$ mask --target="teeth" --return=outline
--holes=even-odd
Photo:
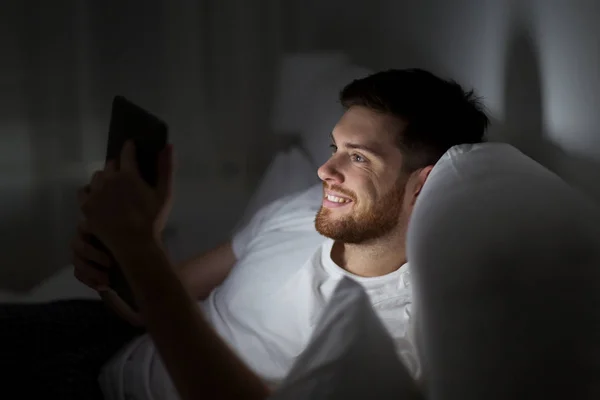
[[[332,201],[330,202],[342,203],[346,203],[350,201],[343,198],[338,197],[330,195],[326,195],[327,200]]]

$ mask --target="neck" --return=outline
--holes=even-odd
[[[342,268],[355,275],[363,277],[373,277],[386,275],[398,269],[406,262],[405,245],[405,241],[404,237],[392,236],[394,237],[380,238],[369,243],[359,244],[350,244],[335,241],[331,256],[333,261]]]

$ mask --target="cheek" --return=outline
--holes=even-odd
[[[374,185],[370,182],[364,182],[355,191],[357,198],[357,205],[359,209],[369,209],[373,207],[378,201],[379,195]]]

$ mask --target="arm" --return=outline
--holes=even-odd
[[[114,253],[131,285],[147,328],[154,341],[177,388],[182,399],[218,398],[223,399],[265,399],[269,393],[266,387],[235,355],[217,335],[199,313],[194,300],[170,265],[165,254],[152,239],[138,240],[134,243],[130,240],[122,246],[115,247]],[[198,277],[202,274],[190,273],[190,276]],[[215,273],[216,278],[224,275]]]
[[[215,288],[221,284],[229,274],[237,260],[232,247],[231,241],[228,241],[200,255],[190,259],[184,262],[177,267],[181,280],[196,299],[201,300],[205,300]]]
[[[179,271],[180,278],[195,299],[202,300],[206,299],[212,291],[224,281],[236,262],[236,258],[232,248],[231,242],[228,241],[200,255],[194,257],[182,263],[175,269]],[[106,289],[99,292],[101,298],[116,314],[134,326],[140,327],[144,325],[141,316],[130,308],[115,292],[109,289]]]
[[[132,142],[127,142],[122,152],[118,170],[115,163],[108,163],[102,183],[93,189],[81,208],[88,229],[105,244],[124,272],[140,308],[145,325],[154,341],[182,399],[187,400],[208,398],[227,399],[265,399],[269,393],[266,387],[217,335],[203,318],[194,299],[170,264],[156,237],[154,225],[161,208],[160,196],[140,176],[135,158],[135,149]]]

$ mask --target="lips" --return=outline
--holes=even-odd
[[[353,199],[347,196],[342,195],[338,192],[335,192],[331,190],[324,190],[323,206],[330,209],[345,207],[352,203]]]

